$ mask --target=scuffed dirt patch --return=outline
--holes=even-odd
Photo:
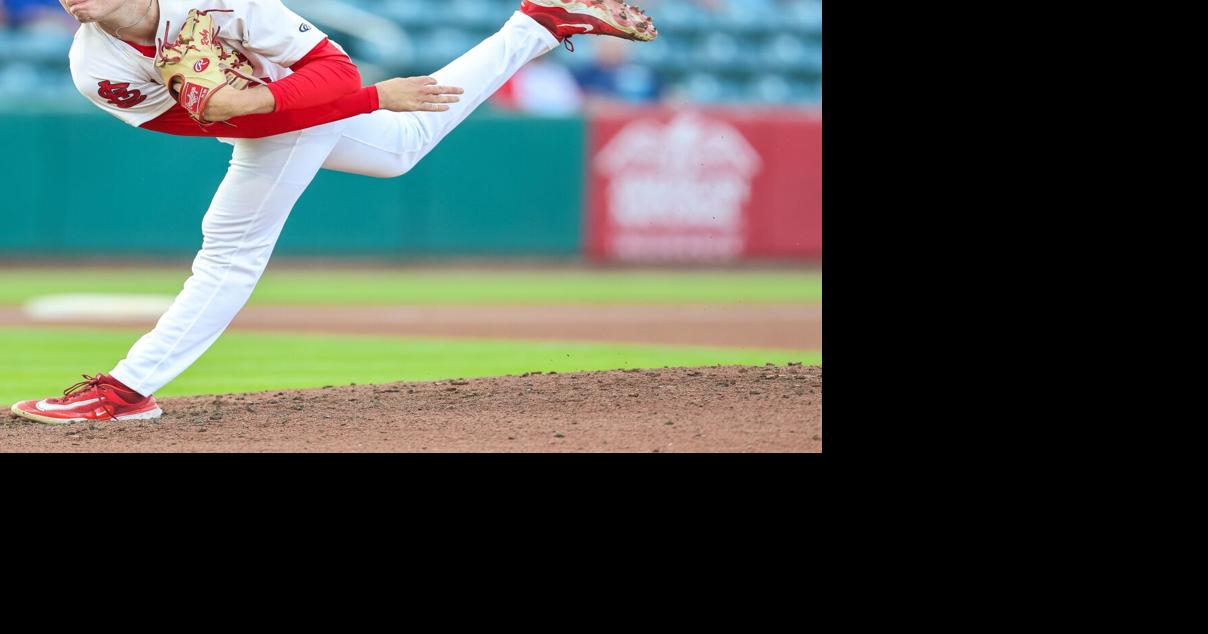
[[[156,422],[137,421],[50,427],[12,418],[0,419],[0,452],[821,452],[822,370],[819,366],[767,366],[759,367],[717,367],[527,375],[416,383],[329,387],[323,389],[163,399],[164,418]]]

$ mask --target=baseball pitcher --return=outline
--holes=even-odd
[[[80,25],[69,54],[73,82],[86,99],[130,125],[166,134],[214,137],[233,147],[229,168],[202,221],[203,243],[181,292],[151,332],[142,337],[109,374],[87,375],[61,397],[19,402],[11,408],[16,415],[47,424],[158,418],[163,413],[152,395],[187,369],[217,340],[249,298],[267,264],[290,211],[321,168],[389,179],[406,173],[522,66],[578,34],[603,35],[638,41],[652,41],[658,33],[645,13],[618,0],[524,0],[502,29],[429,77],[394,78],[364,88],[357,68],[338,44],[278,0],[59,0]]]

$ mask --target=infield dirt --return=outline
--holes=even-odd
[[[336,334],[374,334],[379,335],[595,341],[638,343],[774,347],[812,350],[821,348],[822,330],[821,306],[814,305],[736,304],[696,304],[686,305],[497,306],[267,306],[251,306],[244,309],[231,325],[231,330]],[[49,323],[31,318],[18,307],[0,307],[0,326],[33,327],[94,327],[150,329],[158,318],[95,321],[80,319]]]
[[[329,387],[320,389],[162,399],[165,416],[155,423],[142,421],[46,426],[13,417],[0,419],[0,452],[820,452],[822,448],[822,367],[804,366],[683,368],[511,376],[464,380]]]

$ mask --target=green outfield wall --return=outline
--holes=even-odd
[[[480,111],[458,128],[410,173],[395,179],[379,179],[322,171],[295,208],[275,252],[284,255],[362,255],[380,257],[479,256],[572,256],[582,252],[586,125],[582,119],[538,119]],[[188,255],[201,245],[200,221],[225,171],[232,148],[213,139],[175,137],[134,129],[102,113],[0,113],[0,135],[6,142],[0,180],[6,194],[0,201],[0,258],[94,256],[126,258]]]

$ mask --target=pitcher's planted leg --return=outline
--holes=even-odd
[[[237,139],[228,171],[202,222],[203,246],[194,261],[191,275],[183,289],[152,331],[141,338],[110,374],[119,381],[142,395],[151,395],[187,369],[218,339],[251,295],[272,254],[276,242],[294,204],[311,181],[338,140],[345,124],[341,122],[262,139]]]

